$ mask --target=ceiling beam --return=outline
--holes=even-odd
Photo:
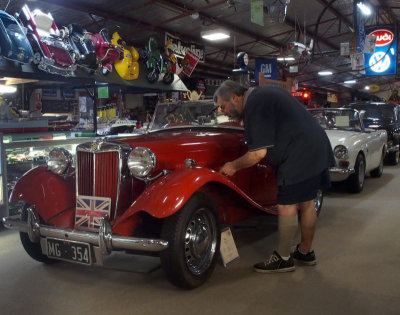
[[[393,23],[397,23],[399,20],[397,16],[390,7],[387,3],[386,0],[377,0],[382,8],[384,9],[389,16],[392,22]]]
[[[267,45],[274,48],[278,48],[282,47],[284,43],[281,43],[264,36],[260,35],[256,33],[238,26],[238,25],[227,22],[205,13],[199,13],[200,17],[206,20],[210,21],[214,24],[236,33],[255,39],[259,42]],[[185,12],[188,10],[192,10],[194,9],[186,5],[184,6],[180,3],[174,0],[157,0],[157,2],[161,3],[167,7],[170,7],[171,9],[180,10],[181,12]]]
[[[354,27],[352,22],[346,17],[342,14],[336,9],[334,7],[330,6],[329,9],[332,13],[344,23],[352,32],[354,31]],[[315,0],[321,4],[325,7],[329,4],[329,1],[325,0]]]

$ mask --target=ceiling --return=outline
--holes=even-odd
[[[73,22],[82,24],[90,31],[95,32],[104,27],[111,28],[120,27],[119,32],[126,41],[138,47],[144,46],[150,35],[157,36],[161,44],[164,39],[164,33],[168,32],[187,40],[203,44],[206,51],[205,63],[197,66],[194,74],[202,77],[229,76],[235,67],[236,54],[241,51],[247,52],[250,58],[250,67],[254,67],[254,58],[259,57],[275,57],[286,52],[287,44],[292,41],[308,44],[314,38],[313,53],[298,61],[299,71],[298,81],[300,86],[318,89],[342,92],[354,89],[362,89],[366,84],[375,83],[381,85],[394,83],[394,76],[382,76],[366,77],[355,71],[351,71],[350,58],[340,56],[340,42],[349,42],[351,53],[357,52],[358,30],[354,25],[353,0],[264,0],[264,26],[252,23],[250,19],[251,11],[250,4],[251,0],[123,0],[116,1],[104,0],[40,0],[34,1],[0,0],[0,8],[12,14],[19,11],[25,2],[33,9],[38,8],[45,12],[51,12],[58,26],[68,25]],[[396,0],[365,0],[373,9],[373,14],[363,22],[365,26],[393,24],[400,20],[400,2]],[[200,36],[200,32],[217,27],[227,29],[232,36],[227,40],[216,43],[205,41]],[[271,5],[285,2],[289,2],[284,22],[271,18]],[[335,74],[325,77],[318,76],[317,71],[330,69]],[[357,78],[357,83],[350,86],[342,82]]]

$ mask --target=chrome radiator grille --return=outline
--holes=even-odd
[[[118,197],[119,175],[119,152],[95,152],[77,151],[77,191],[79,195],[103,197],[107,197],[111,198],[111,213],[114,213],[116,206]]]

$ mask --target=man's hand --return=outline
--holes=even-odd
[[[236,172],[237,171],[234,167],[234,166],[232,162],[227,162],[220,168],[219,172],[224,175],[229,176],[233,176]]]

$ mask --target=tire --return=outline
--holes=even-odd
[[[370,172],[370,175],[373,177],[378,178],[382,176],[383,172],[383,165],[384,161],[385,151],[383,151],[382,154],[380,162],[378,167]]]
[[[360,153],[359,153],[356,160],[355,167],[355,173],[350,176],[347,181],[348,189],[350,192],[355,193],[359,193],[363,190],[364,186],[365,178],[365,161],[364,156]]]
[[[394,151],[396,152],[390,152],[388,155],[388,156],[387,160],[390,165],[397,165],[399,162],[399,151]]]
[[[42,254],[40,242],[36,243],[31,242],[27,233],[20,232],[20,239],[23,247],[28,255],[35,260],[45,264],[53,264],[59,262],[58,260],[48,258],[46,255]],[[27,219],[27,213],[26,208],[22,211],[21,216],[21,220],[26,221]]]
[[[317,195],[317,196],[314,200],[315,209],[317,214],[317,216],[319,216],[322,210],[323,198],[324,198],[322,190],[318,190]]]
[[[163,79],[163,83],[169,85],[174,81],[174,74],[172,72],[168,72],[164,74]]]
[[[161,235],[162,239],[168,240],[169,244],[168,248],[160,253],[162,267],[169,281],[176,286],[185,289],[192,289],[201,285],[211,276],[216,264],[220,247],[220,229],[218,217],[218,212],[215,204],[209,196],[197,191],[179,211],[170,217],[166,218],[163,224]]]
[[[154,83],[158,81],[159,75],[156,71],[157,70],[153,70],[153,71],[148,72],[146,76],[147,80],[151,83]]]

